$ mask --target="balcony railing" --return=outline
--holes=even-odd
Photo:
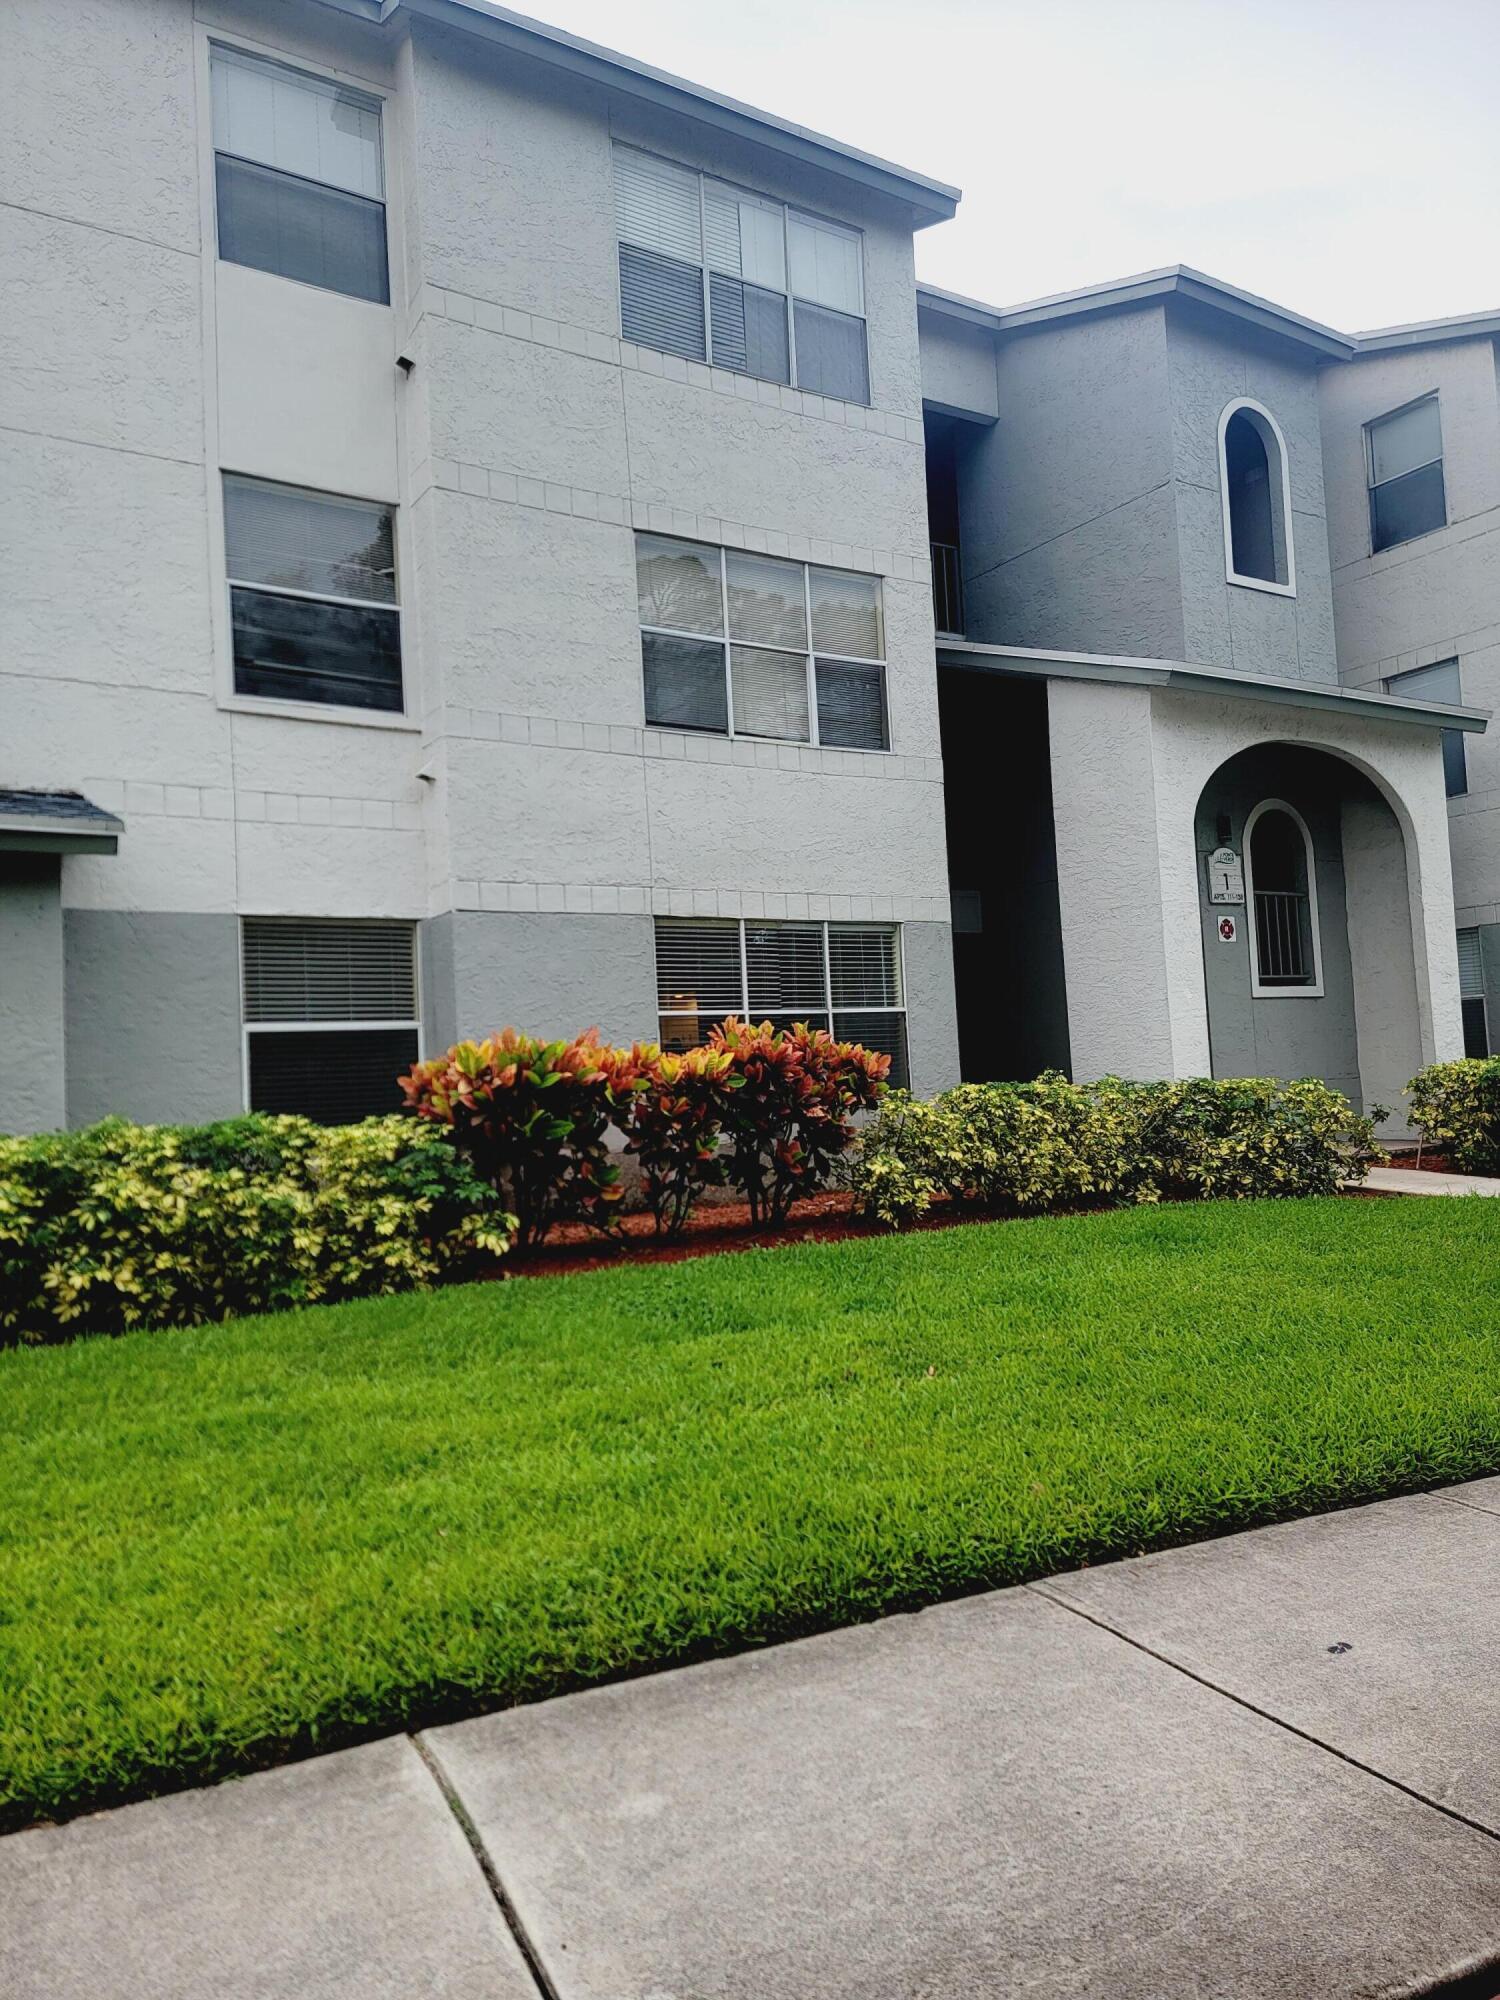
[[[932,542],[930,546],[934,615],[937,632],[944,635],[962,635],[964,627],[959,552],[956,545]]]
[[[1313,983],[1305,895],[1299,892],[1255,890],[1255,910],[1259,982],[1263,985],[1305,985]]]

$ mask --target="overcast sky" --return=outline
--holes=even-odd
[[[1348,331],[1500,306],[1500,0],[898,0],[752,0],[710,9],[689,0],[510,0],[521,10],[963,188],[958,218],[917,236],[917,271],[924,280],[996,303],[1011,303],[1175,262],[1187,263]]]

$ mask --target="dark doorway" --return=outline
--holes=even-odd
[[[1045,1068],[1069,1069],[1069,1050],[1049,758],[1045,684],[945,667],[939,674],[949,870],[954,910],[954,956],[961,1073],[965,1081],[1029,1079]]]

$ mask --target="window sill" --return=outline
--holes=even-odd
[[[329,704],[299,703],[233,695],[220,697],[217,705],[221,711],[299,721],[357,727],[409,734],[421,734],[422,725],[409,714],[340,707]]]
[[[1226,582],[1230,586],[1288,598],[1295,598],[1297,594],[1294,582],[1285,584],[1269,580],[1244,576],[1229,570],[1226,574]]]
[[[893,747],[863,747],[813,743],[803,739],[785,739],[688,728],[648,721],[644,725],[644,733],[667,737],[679,742],[720,743],[730,746],[764,747],[776,751],[787,749],[797,752],[808,751],[818,755],[891,757],[897,754]]]
[[[1262,986],[1252,982],[1251,993],[1253,999],[1262,1000],[1320,999],[1326,997],[1324,987],[1320,984],[1313,986]]]

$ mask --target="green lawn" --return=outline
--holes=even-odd
[[[369,1302],[233,1324],[0,1354],[0,1814],[8,1824],[228,1771],[423,1718],[534,1697],[605,1676],[836,1624],[1107,1555],[1500,1468],[1500,1202],[1320,1202],[1179,1207],[986,1226]]]

